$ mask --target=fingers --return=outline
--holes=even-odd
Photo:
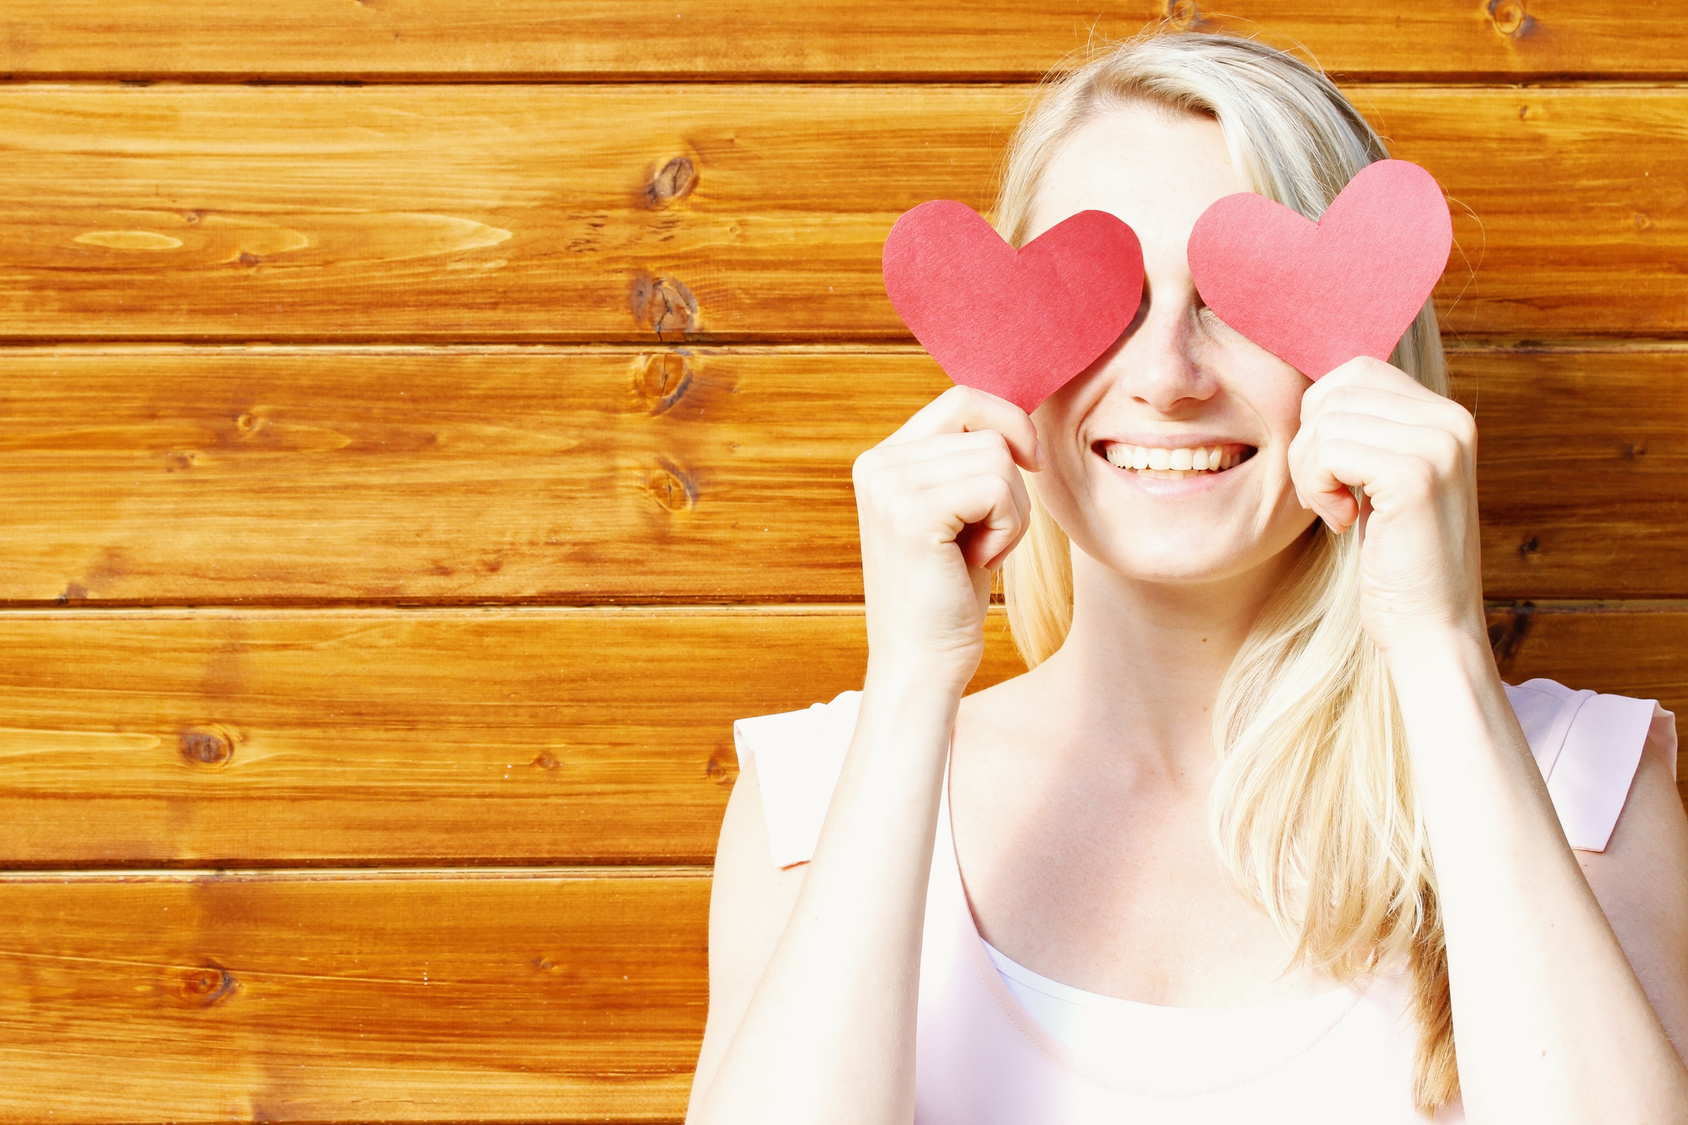
[[[1029,503],[1016,473],[1014,478],[1005,479],[997,476],[978,476],[955,480],[925,490],[925,499],[935,511],[954,512],[963,525],[955,529],[955,538],[969,569],[995,569],[1018,542],[1028,523]]]
[[[1006,400],[973,388],[957,386],[945,392],[919,411],[884,442],[884,446],[895,446],[942,434],[990,431],[1000,434],[1019,465],[1029,471],[1038,471],[1042,464],[1035,426],[1027,413]]]
[[[1018,542],[1029,523],[1030,501],[1023,479],[1002,437],[993,433],[974,435],[944,435],[910,447],[921,455],[890,457],[864,471],[859,461],[857,487],[865,511],[884,511],[896,535],[912,539],[934,537],[939,541],[955,540],[969,567],[994,569]],[[965,441],[945,441],[941,438],[970,439]]]
[[[1020,470],[1036,471],[1041,461],[1031,417],[1009,402],[980,391],[957,386],[929,404],[889,438],[857,459],[854,475],[864,527],[883,512],[896,536],[919,539],[934,537],[957,544],[969,569],[996,569],[1025,532],[1031,504]]]
[[[1357,488],[1387,507],[1431,494],[1446,484],[1471,477],[1476,437],[1475,422],[1460,405],[1429,390],[1405,373],[1379,360],[1360,358],[1343,365],[1318,382],[1303,396],[1301,427],[1289,450],[1291,474],[1301,502],[1339,530],[1358,519],[1360,508],[1349,488]]]
[[[1304,396],[1303,407],[1321,405],[1326,398],[1351,389],[1373,389],[1393,392],[1405,398],[1427,402],[1443,402],[1448,401],[1404,371],[1386,362],[1369,357],[1357,357],[1341,365],[1313,383]]]
[[[1301,430],[1289,450],[1291,475],[1301,501],[1340,531],[1356,520],[1360,510],[1349,488],[1360,488],[1383,511],[1408,503],[1431,501],[1444,488],[1469,482],[1471,471],[1470,447],[1448,429],[1369,414],[1329,412],[1319,416],[1312,427]]]

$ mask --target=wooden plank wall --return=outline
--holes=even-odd
[[[0,943],[0,1122],[679,1121],[704,1014],[708,862],[733,771],[731,718],[804,705],[856,684],[864,655],[848,462],[946,383],[904,336],[878,285],[877,247],[898,212],[933,196],[987,205],[1001,149],[1038,75],[1079,48],[1149,24],[1237,29],[1312,51],[1405,156],[1430,166],[1457,199],[1460,254],[1439,294],[1460,399],[1477,410],[1490,630],[1506,674],[1658,697],[1688,717],[1688,113],[1688,33],[1662,0],[1237,0],[1223,18],[1188,0],[925,0],[921,3],[547,0],[64,0],[0,15]],[[1016,668],[998,617],[982,684]]]

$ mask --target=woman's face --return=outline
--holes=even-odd
[[[1298,503],[1288,474],[1287,449],[1297,430],[1301,397],[1310,382],[1295,369],[1229,328],[1203,305],[1193,285],[1185,251],[1194,222],[1215,199],[1251,188],[1230,162],[1220,129],[1211,119],[1143,105],[1115,109],[1086,123],[1066,142],[1048,168],[1031,216],[1031,238],[1082,209],[1110,211],[1134,228],[1144,248],[1145,292],[1137,317],[1111,349],[1037,409],[1034,418],[1050,464],[1035,480],[1040,496],[1079,550],[1123,575],[1154,581],[1207,581],[1241,575],[1275,558],[1299,536],[1315,518]]]

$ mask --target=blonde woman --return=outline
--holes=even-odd
[[[1656,705],[1539,682],[1503,687],[1487,648],[1480,595],[1471,416],[1445,396],[1442,351],[1428,305],[1392,359],[1349,362],[1316,384],[1216,320],[1196,296],[1184,251],[1193,222],[1218,197],[1252,189],[1314,217],[1384,146],[1331,83],[1293,58],[1249,42],[1199,35],[1134,40],[1050,86],[1014,141],[995,221],[1016,245],[1085,208],[1114,212],[1142,238],[1147,281],[1138,317],[1109,352],[1032,414],[964,388],[946,392],[856,464],[870,654],[863,690],[806,711],[738,723],[741,773],[722,828],[711,917],[711,1006],[688,1119],[696,1125],[1173,1122],[1688,1122],[1688,827],[1674,787],[1675,725]],[[963,700],[980,658],[988,591],[1003,564],[1010,623],[1030,672]]]

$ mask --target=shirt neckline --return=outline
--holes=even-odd
[[[1145,1067],[1135,1058],[1104,1060],[1082,1056],[1051,1034],[1020,1002],[1008,988],[977,925],[955,847],[949,797],[953,753],[946,758],[939,808],[935,853],[943,853],[943,872],[936,871],[938,855],[934,855],[934,878],[944,877],[953,895],[952,913],[963,958],[1003,1015],[1029,1045],[1058,1066],[1103,1087],[1137,1095],[1173,1098],[1202,1096],[1240,1086],[1274,1072],[1314,1048],[1353,1013],[1378,979],[1375,975],[1358,986],[1345,986],[1313,997],[1233,1009],[1193,1009],[1151,1005],[1090,993],[1051,981],[1059,987],[1142,1010],[1143,1014],[1175,1020],[1260,1018],[1275,1009],[1324,1006],[1319,1018],[1301,1024],[1301,1036],[1275,1042],[1276,1048],[1267,1057],[1252,1056],[1241,1066],[1236,1059],[1205,1058],[1200,1081],[1168,1082],[1166,1073]]]

